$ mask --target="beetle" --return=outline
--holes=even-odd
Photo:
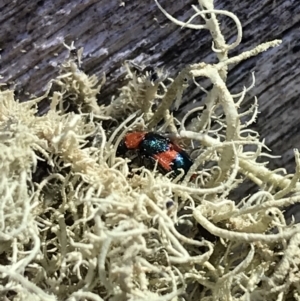
[[[180,174],[180,169],[183,169],[185,175],[189,170],[193,162],[185,151],[169,139],[159,134],[154,132],[149,132],[139,131],[137,132],[131,132],[127,133],[121,142],[118,146],[116,154],[118,156],[124,156],[129,150],[137,151],[142,158],[150,159],[153,165],[157,161],[158,166],[161,172],[166,173],[173,171],[172,176],[176,176]]]

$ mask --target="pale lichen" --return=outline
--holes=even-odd
[[[87,76],[80,68],[80,51],[62,64],[59,76],[51,81],[46,93],[42,97],[21,103],[14,99],[13,91],[2,89],[0,95],[0,287],[2,300],[111,300],[212,300],[300,300],[299,224],[287,224],[283,214],[285,208],[300,201],[299,173],[300,169],[299,152],[295,150],[296,174],[283,176],[281,172],[269,170],[259,159],[264,156],[272,157],[263,141],[259,141],[259,134],[248,128],[256,121],[258,102],[256,98],[250,108],[240,113],[240,107],[248,91],[254,86],[255,78],[252,73],[252,84],[236,95],[231,94],[226,85],[228,67],[278,45],[280,41],[268,42],[234,57],[229,57],[228,52],[241,42],[242,31],[240,22],[232,13],[214,9],[213,1],[199,0],[199,8],[192,6],[196,13],[186,22],[177,21],[159,5],[162,12],[173,22],[184,27],[209,30],[213,39],[213,49],[219,61],[215,64],[195,63],[182,68],[175,79],[168,79],[164,72],[143,68],[135,71],[127,61],[128,81],[109,105],[98,105],[97,101],[106,77],[100,83],[96,76]],[[163,118],[165,122],[159,130],[165,129],[173,139],[181,140],[190,149],[195,144],[198,148],[193,166],[181,182],[181,175],[174,179],[144,167],[128,166],[129,159],[116,157],[116,148],[126,133],[131,130],[158,130],[157,125]],[[174,118],[170,110],[172,104],[179,105],[184,91],[191,83],[201,87],[197,80],[201,77],[209,78],[213,88],[206,92],[205,103],[187,114],[181,123]],[[233,44],[227,45],[217,20],[218,13],[233,19],[237,27],[237,39]],[[232,192],[246,180],[251,181],[259,190],[251,195],[233,199]],[[37,104],[46,97],[50,108],[42,117],[37,114]],[[202,114],[186,126],[189,114],[203,110]],[[201,16],[205,23],[199,25],[191,23],[195,16]],[[69,51],[74,54],[74,46],[70,45]]]

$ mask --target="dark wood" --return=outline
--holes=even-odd
[[[0,38],[1,58],[0,74],[5,77],[1,80],[16,86],[16,96],[21,100],[26,100],[31,92],[40,96],[47,82],[58,72],[57,65],[63,61],[67,54],[62,42],[69,44],[74,40],[77,48],[84,46],[83,69],[89,74],[95,73],[100,76],[105,72],[107,76],[107,82],[99,98],[99,102],[106,103],[122,84],[124,73],[122,63],[126,60],[133,60],[137,63],[164,66],[171,74],[175,74],[186,64],[200,62],[216,62],[215,56],[211,51],[211,38],[207,31],[197,31],[189,29],[181,29],[169,21],[159,10],[154,1],[124,1],[125,7],[119,0],[42,0],[38,1],[20,0],[0,0],[0,22],[1,34]],[[243,50],[252,48],[260,43],[278,38],[283,40],[282,45],[232,67],[229,73],[228,84],[231,91],[237,92],[245,85],[249,85],[251,81],[250,71],[256,71],[256,85],[245,101],[242,110],[250,106],[253,96],[258,95],[260,113],[255,129],[259,131],[269,147],[273,150],[273,154],[282,155],[280,159],[271,160],[270,168],[286,167],[289,172],[294,172],[293,148],[300,148],[300,102],[299,98],[300,74],[300,6],[298,0],[284,0],[270,1],[252,0],[234,1],[216,0],[216,8],[229,10],[238,16],[243,26],[243,39],[241,45],[229,55],[234,55]],[[197,1],[172,1],[160,0],[161,5],[172,15],[181,20],[187,20],[192,13],[191,5]],[[185,94],[184,103],[178,113],[179,117],[190,108],[194,99],[201,102],[203,95],[196,89],[191,89]],[[229,17],[220,17],[221,27],[227,41],[233,41],[237,32]]]

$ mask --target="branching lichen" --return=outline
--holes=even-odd
[[[161,11],[175,24],[197,30],[206,29],[212,34],[213,49],[219,61],[215,64],[195,63],[178,70],[178,76],[170,79],[164,71],[125,62],[127,81],[108,106],[97,104],[105,77],[100,82],[96,76],[87,76],[81,68],[81,51],[76,52],[73,43],[69,48],[70,56],[61,66],[59,76],[52,80],[44,96],[21,103],[15,100],[13,91],[0,89],[0,291],[2,300],[94,300],[98,301],[147,300],[212,300],[300,300],[299,224],[286,223],[283,212],[287,206],[300,202],[300,170],[299,151],[295,150],[296,172],[291,175],[269,169],[260,158],[267,157],[272,158],[264,141],[260,141],[258,133],[248,128],[255,122],[258,112],[258,101],[255,97],[251,108],[240,108],[247,92],[254,86],[255,78],[252,73],[252,84],[237,94],[231,94],[226,84],[228,67],[280,44],[278,40],[265,43],[231,58],[227,52],[241,43],[242,29],[239,19],[230,12],[214,9],[213,0],[199,0],[199,7],[193,6],[195,14],[186,22],[176,20],[156,2]],[[186,146],[189,153],[195,147],[194,163],[183,179],[181,173],[176,179],[161,174],[158,170],[134,165],[134,158],[123,158],[116,156],[116,149],[123,137],[131,130],[166,131],[169,136]],[[212,89],[205,92],[205,104],[188,112],[181,122],[172,117],[171,106],[180,104],[185,88],[194,84],[201,88],[199,81],[203,77],[211,81]],[[232,18],[237,30],[236,42],[227,45],[218,22],[218,14]],[[250,196],[236,195],[236,189],[246,180],[259,190]],[[37,113],[37,103],[46,98],[50,109],[40,117]],[[187,125],[188,116],[201,110],[202,114]],[[204,24],[191,24],[197,15],[203,19]],[[164,123],[160,128],[156,127],[162,119]]]

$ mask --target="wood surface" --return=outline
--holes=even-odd
[[[83,70],[88,74],[96,74],[100,77],[106,72],[107,81],[99,97],[99,103],[108,103],[121,85],[124,74],[123,61],[130,60],[144,65],[163,66],[173,75],[177,74],[181,68],[187,64],[204,61],[211,63],[217,61],[211,50],[211,38],[207,30],[197,31],[189,29],[182,29],[170,22],[160,11],[154,1],[88,0],[0,0],[0,46],[1,50],[0,73],[3,77],[2,82],[8,82],[10,86],[15,87],[17,97],[22,101],[28,99],[29,94],[41,95],[47,82],[57,74],[59,65],[68,54],[62,43],[70,44],[73,40],[77,48],[84,46]],[[243,37],[241,45],[229,54],[234,55],[244,50],[250,49],[263,42],[275,39],[283,39],[282,45],[241,63],[231,67],[228,78],[228,86],[232,92],[239,92],[243,86],[251,83],[251,71],[255,71],[256,84],[245,100],[242,110],[246,110],[252,103],[254,94],[258,97],[260,114],[254,129],[258,131],[272,150],[274,155],[282,155],[281,159],[273,159],[269,166],[273,168],[285,167],[290,172],[294,172],[293,148],[300,148],[300,102],[299,98],[300,80],[300,0],[279,0],[275,1],[249,0],[234,1],[224,0],[215,0],[216,9],[225,9],[237,15],[243,25]],[[191,4],[197,4],[197,1],[171,1],[161,0],[160,4],[172,15],[181,20],[187,20],[192,14]],[[184,103],[176,114],[180,117],[192,107],[194,99],[200,104],[204,95],[195,87],[184,94]],[[236,36],[236,29],[230,18],[221,16],[219,20],[226,40],[232,42]],[[246,193],[250,191],[251,186],[245,188]]]

